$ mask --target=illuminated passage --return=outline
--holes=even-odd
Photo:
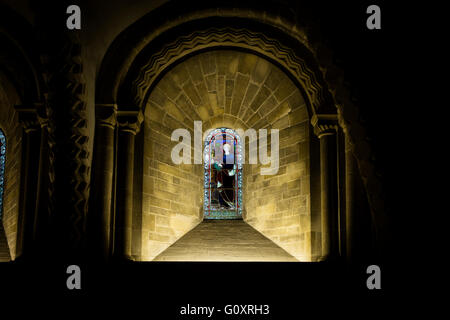
[[[226,128],[218,128],[210,132],[204,142],[204,215],[205,219],[242,219],[242,176],[243,172],[241,139],[234,130]]]

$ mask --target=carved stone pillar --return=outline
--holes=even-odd
[[[31,106],[15,106],[19,116],[19,120],[24,129],[22,139],[22,159],[21,178],[18,225],[17,244],[17,253],[23,259],[29,257],[33,250],[32,248],[34,233],[33,228],[35,219],[36,199],[36,187],[38,179],[40,144],[40,140],[39,129],[40,127],[35,107]]]
[[[36,196],[35,215],[32,236],[32,240],[38,250],[43,246],[48,229],[48,216],[49,212],[48,207],[48,179],[49,157],[48,132],[48,119],[45,112],[45,108],[42,106],[37,107],[37,116],[40,126],[39,163],[36,190]]]
[[[311,120],[315,133],[320,140],[320,154],[321,188],[321,215],[322,237],[322,257],[327,260],[338,257],[339,244],[338,237],[338,219],[337,215],[338,211],[337,160],[337,137],[336,135],[338,126],[336,115],[314,115]]]
[[[120,259],[131,259],[132,229],[133,199],[134,147],[135,149],[135,136],[140,129],[141,124],[143,120],[143,114],[139,111],[118,111],[118,128],[119,126],[118,139],[117,170],[117,209],[115,225],[114,256]]]
[[[115,132],[117,121],[117,106],[113,104],[111,105],[96,105],[96,123],[95,134],[94,157],[93,161],[94,165],[93,179],[91,188],[92,192],[92,206],[90,210],[90,218],[89,228],[91,243],[94,255],[100,254],[105,260],[112,254],[111,223],[113,192],[113,185],[115,138]]]
[[[356,218],[355,211],[355,177],[357,173],[356,161],[353,154],[350,141],[348,134],[344,130],[345,134],[345,199],[346,229],[346,256],[348,261],[351,261],[353,259],[355,246],[355,225],[356,227],[355,218]]]
[[[49,258],[59,260],[72,259],[84,259],[86,252],[86,225],[90,187],[90,167],[88,121],[88,117],[86,113],[87,103],[87,88],[84,77],[85,70],[83,63],[81,32],[60,27],[61,20],[54,18],[61,9],[65,10],[65,5],[60,3],[50,6],[44,5],[36,7],[36,27],[39,43],[40,57],[45,91],[44,95],[47,115],[49,119],[48,126],[49,156],[48,201],[50,225],[48,235],[49,240],[47,244],[52,248]]]

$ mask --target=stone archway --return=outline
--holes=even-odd
[[[36,228],[40,225],[36,217],[46,211],[45,203],[48,198],[44,177],[38,180],[38,176],[42,176],[46,174],[40,170],[46,166],[46,155],[42,154],[42,149],[46,149],[46,118],[43,104],[44,83],[40,65],[39,56],[36,52],[36,41],[32,28],[24,18],[6,6],[2,6],[0,12],[0,43],[2,43],[2,53],[0,57],[0,127],[4,134],[7,142],[3,200],[2,218],[0,222],[4,230],[10,252],[9,257],[13,260],[24,257],[31,252],[38,235],[42,235]]]
[[[189,164],[175,165],[170,158],[171,150],[179,141],[171,141],[171,133],[178,128],[185,128],[195,137],[194,121],[201,121],[204,132],[224,127],[234,130],[263,129],[270,130],[279,130],[280,168],[274,176],[260,176],[261,163],[249,164],[248,157],[255,147],[249,145],[249,136],[241,136],[247,157],[242,169],[246,172],[242,191],[245,202],[242,209],[244,221],[299,259],[307,261],[311,259],[311,233],[321,233],[315,217],[315,228],[311,228],[309,154],[309,118],[306,101],[301,91],[279,67],[262,57],[245,51],[216,49],[212,48],[181,61],[164,74],[151,90],[145,109],[143,127],[140,132],[143,137],[143,159],[142,251],[144,259],[151,259],[203,220],[203,193],[204,177],[202,165]]]
[[[125,160],[127,170],[136,162],[133,152],[145,153],[146,117],[159,116],[154,111],[145,116],[155,90],[172,70],[183,61],[214,49],[247,50],[277,64],[293,80],[298,88],[303,88],[308,115],[316,136],[320,139],[320,172],[326,176],[321,178],[320,203],[322,230],[333,230],[337,228],[332,221],[337,213],[336,178],[328,179],[328,175],[336,175],[337,144],[338,136],[342,137],[344,128],[348,148],[353,150],[359,164],[369,165],[370,153],[363,138],[364,130],[358,121],[357,111],[348,92],[343,85],[339,70],[332,65],[329,51],[313,36],[309,37],[311,28],[290,21],[281,13],[272,14],[263,11],[237,8],[201,8],[193,7],[180,16],[173,9],[176,1],[151,13],[125,31],[110,48],[102,65],[97,87],[97,126],[108,132],[104,136],[110,140],[116,127],[119,134],[119,148],[124,150],[131,156]],[[131,207],[134,200],[144,212],[147,201],[134,194],[142,190],[129,186],[133,179],[130,175],[127,185],[117,196],[120,221],[126,225],[118,227],[127,237],[126,244],[118,244],[121,248],[125,245],[126,256],[142,259],[145,249],[141,246],[147,239],[144,218],[139,223],[142,233],[136,239],[135,254],[131,254],[131,231],[133,227],[130,216],[137,215]],[[336,251],[334,235],[326,231],[321,240],[323,250],[314,259],[327,258],[332,251]],[[220,119],[209,118],[205,121],[214,122],[219,126],[241,121],[224,116]],[[113,187],[112,178],[114,164],[110,164],[107,175],[98,178],[107,185]],[[210,111],[206,105],[190,116],[200,116],[202,112],[204,118],[210,116]],[[367,188],[371,184],[380,186],[368,169],[371,179],[362,176]],[[318,235],[311,235],[300,238],[307,243],[318,242]],[[214,21],[220,18],[222,23],[230,23],[234,28],[218,28]],[[111,199],[104,195],[102,208],[111,208]],[[163,12],[167,21],[151,20]],[[171,126],[181,120],[170,116]],[[103,133],[95,139],[104,142]],[[103,168],[104,162],[96,164]],[[164,109],[175,107],[169,104]],[[256,123],[261,120],[255,115]],[[141,165],[145,170],[146,162]],[[352,139],[356,135],[362,138]],[[111,188],[106,193],[113,193]],[[105,210],[105,216],[110,214]],[[106,225],[105,230],[111,229]]]

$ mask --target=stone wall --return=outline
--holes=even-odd
[[[260,165],[244,165],[244,220],[300,260],[309,261],[311,257],[309,167],[309,117],[303,96],[288,76],[272,63],[253,54],[230,50],[214,50],[195,55],[180,63],[166,73],[153,89],[149,97],[145,112],[143,232],[142,242],[143,260],[150,260],[201,221],[203,197],[203,170],[201,165],[174,165],[170,157],[172,147],[178,143],[170,140],[171,132],[177,128],[190,129],[192,140],[194,121],[202,120],[203,131],[220,127],[243,129],[279,129],[280,143],[280,167],[277,174],[269,176],[260,175]],[[248,139],[246,139],[246,151],[248,164]]]
[[[20,185],[21,151],[22,128],[19,123],[18,119],[18,115],[13,107],[14,105],[20,103],[14,89],[4,76],[0,72],[0,126],[6,137],[7,148],[6,155],[5,175],[3,200],[2,221],[10,251],[11,260],[15,260],[16,254],[17,227],[19,207]]]
[[[245,182],[246,190],[245,206],[246,210],[246,221],[255,228],[301,261],[311,261],[311,223],[309,162],[308,121],[297,124],[280,130],[280,167],[277,175],[260,175],[260,165],[248,165]]]
[[[145,135],[144,146],[143,190],[142,243],[142,260],[149,260],[153,258],[200,222],[202,214],[201,208],[202,204],[201,196],[202,192],[199,188],[202,184],[201,165],[175,165],[171,160],[171,149],[177,143],[170,140],[171,133],[174,128],[170,127],[170,121],[162,121],[154,117],[157,113],[156,109],[148,108],[146,114],[144,131]]]

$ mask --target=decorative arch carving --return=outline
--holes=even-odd
[[[103,60],[97,81],[96,90],[97,103],[105,103],[122,105],[137,104],[142,108],[145,101],[145,96],[150,87],[144,81],[154,82],[163,71],[176,61],[176,53],[176,41],[165,42],[164,50],[156,51],[142,64],[136,65],[139,55],[160,36],[175,29],[182,30],[183,25],[207,19],[240,19],[248,24],[258,24],[282,34],[306,50],[311,56],[313,64],[303,65],[292,54],[296,50],[285,51],[283,47],[266,41],[272,51],[281,55],[275,60],[285,68],[288,62],[291,66],[290,72],[307,87],[312,86],[313,90],[308,93],[311,105],[316,114],[337,114],[338,122],[348,136],[352,150],[358,163],[363,181],[366,188],[373,218],[377,226],[383,225],[387,217],[382,192],[382,183],[377,174],[372,149],[368,141],[366,129],[360,120],[357,100],[351,92],[349,84],[345,82],[344,73],[333,61],[333,53],[323,42],[316,23],[310,21],[307,10],[301,10],[300,5],[296,10],[301,14],[300,18],[287,7],[271,7],[264,2],[259,8],[231,7],[226,4],[219,6],[213,3],[203,4],[189,1],[189,7],[181,1],[174,0],[149,13],[120,34],[110,47]],[[250,37],[244,32],[238,33],[239,28],[228,28],[228,35],[224,34],[220,35],[220,27],[208,35],[208,28],[203,27],[185,37],[201,45],[213,47],[218,45],[219,40],[226,40],[230,46],[245,48]],[[188,55],[194,48],[186,45],[181,49],[181,54]],[[124,88],[128,100],[120,101],[119,97]],[[299,70],[303,71],[314,70],[312,74],[295,75]],[[139,71],[130,77],[129,71],[134,69]],[[267,40],[260,36],[260,44]],[[251,51],[260,53],[252,46]],[[183,40],[177,44],[183,45]],[[158,71],[152,70],[152,65]],[[194,37],[196,31],[198,38]],[[322,88],[316,84],[321,84]]]
[[[147,95],[153,84],[164,71],[176,62],[193,53],[207,49],[211,49],[219,47],[230,47],[244,49],[251,51],[266,57],[270,60],[275,61],[282,66],[289,72],[292,77],[298,81],[304,90],[311,105],[311,112],[314,114],[322,111],[329,100],[326,89],[325,84],[320,82],[320,76],[309,66],[305,59],[297,55],[294,50],[284,45],[279,41],[268,37],[261,32],[250,32],[246,29],[228,28],[209,28],[208,30],[196,31],[188,35],[180,37],[173,42],[167,45],[160,51],[152,55],[146,64],[141,67],[137,77],[133,82],[132,86],[134,103],[139,106],[144,106]]]

